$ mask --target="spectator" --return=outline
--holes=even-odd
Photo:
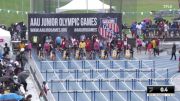
[[[43,59],[44,58],[44,54],[42,45],[40,43],[37,48],[37,54],[40,59]]]
[[[27,59],[24,53],[24,49],[23,48],[19,51],[21,52],[16,56],[16,61],[18,61],[21,65],[21,69],[24,70],[24,67],[27,61]]]
[[[27,48],[28,48],[29,57],[31,58],[32,56],[31,55],[32,47],[32,43],[29,41]]]
[[[130,49],[131,59],[135,58],[132,56],[134,56],[133,53],[134,55],[134,51],[132,46],[130,46]]]
[[[56,58],[56,54],[55,51],[51,51],[50,56],[50,58],[53,62]]]
[[[41,101],[45,101],[43,97],[44,96],[44,92],[42,90],[39,95],[39,100]]]
[[[24,42],[21,41],[20,45],[19,43],[19,50],[23,49],[24,48],[25,50],[25,46]]]
[[[56,42],[55,40],[57,47],[58,52],[59,51],[61,43],[61,38],[62,37],[58,36],[56,38]]]
[[[154,38],[151,42],[153,50],[153,53],[155,57],[156,55],[156,42]]]
[[[137,22],[135,22],[131,24],[131,28],[130,28],[132,36],[132,37],[136,36],[136,28]]]
[[[152,52],[152,47],[153,47],[151,42],[148,42],[147,49],[149,57],[150,59]]]
[[[100,49],[99,40],[97,38],[96,41],[94,43],[94,48],[93,46],[95,53],[95,55],[99,53]]]
[[[63,38],[61,44],[61,51],[63,52],[65,50],[66,40],[67,39]]]
[[[43,80],[43,84],[42,87],[43,91],[47,96],[47,92],[49,89],[46,82],[44,81]]]
[[[31,101],[32,95],[30,94],[28,95],[27,96],[24,101]]]
[[[173,58],[173,55],[175,60],[176,60],[176,44],[174,42],[172,49],[171,59],[170,60],[174,59]]]
[[[5,43],[4,52],[4,54],[9,54],[10,49],[7,43]]]
[[[157,38],[155,38],[156,46],[156,52],[158,55],[159,57],[159,46],[160,40]]]
[[[137,35],[140,36],[142,32],[142,27],[141,23],[138,23],[136,26],[137,31]]]
[[[46,54],[45,56],[47,59],[48,55],[50,55],[50,44],[47,42],[45,42],[44,46],[45,54]]]
[[[86,52],[85,48],[86,46],[86,44],[84,40],[80,42],[79,45],[80,50],[80,54],[82,57],[85,56]]]
[[[163,38],[165,38],[169,37],[169,34],[168,30],[169,32],[169,27],[167,23],[165,23],[164,26],[164,34]]]
[[[123,41],[119,39],[118,39],[117,43],[116,47],[117,45],[117,55],[120,56],[120,54],[122,51],[123,45]]]
[[[137,50],[137,54],[139,51],[140,55],[141,53],[142,41],[138,36],[136,40]]]
[[[87,55],[90,60],[91,56],[91,53],[92,49],[91,44],[92,44],[90,39],[88,38],[87,37],[86,44],[86,49]]]

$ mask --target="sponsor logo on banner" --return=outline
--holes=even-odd
[[[117,18],[100,18],[99,32],[102,37],[105,38],[105,39],[114,37],[119,31],[119,27],[117,23]]]

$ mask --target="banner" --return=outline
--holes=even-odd
[[[61,35],[71,37],[75,37],[79,38],[82,34],[88,37],[89,36],[91,36],[95,34],[105,39],[111,37],[112,37],[118,34],[121,34],[121,28],[122,23],[121,18],[122,20],[122,15],[118,13],[89,13],[87,14],[28,14],[28,25],[29,37],[31,38],[32,35],[40,36],[42,35],[49,34],[51,35],[59,33]]]

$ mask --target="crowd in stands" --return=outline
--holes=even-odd
[[[27,84],[26,80],[29,75],[29,72],[25,71],[25,69],[24,69],[27,62],[27,61],[24,50],[23,48],[19,49],[19,51],[14,59],[11,55],[10,57],[10,47],[5,42],[5,47],[3,49],[3,56],[1,57],[0,68],[0,92],[2,95],[0,96],[0,100],[7,101],[26,101],[31,101],[32,96],[31,94],[27,95],[26,92],[28,91],[27,88]],[[17,97],[14,97],[15,96]]]
[[[134,37],[137,35],[139,36],[142,35],[147,38],[151,38],[155,37],[162,38],[167,38],[180,37],[180,23],[178,22],[170,22],[162,18],[159,18],[153,22],[152,23],[151,19],[145,19],[142,21],[138,23],[139,22],[133,22],[130,27],[130,30],[133,38]]]
[[[0,101],[31,101],[32,95],[27,93],[28,92],[26,79],[29,77],[29,73],[25,68],[27,61],[27,59],[25,49],[26,49],[25,45],[21,43],[17,43],[18,49],[15,56],[13,55],[12,54],[11,46],[6,43],[5,43],[4,47],[0,47],[3,48],[0,50],[3,50],[1,54],[2,54],[0,62]],[[8,29],[6,26],[1,27],[4,29],[10,31],[11,35],[11,40],[14,41],[19,41],[21,42],[21,40],[25,39],[26,28],[25,24],[21,23],[12,24]]]
[[[4,25],[0,25],[0,28],[7,30],[10,32],[12,41],[20,41],[24,39],[26,39],[26,33],[27,29],[26,25],[22,22],[16,22],[18,23],[10,24],[12,25],[8,27]]]

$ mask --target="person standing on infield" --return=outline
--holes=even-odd
[[[173,59],[173,55],[175,60],[176,60],[176,45],[177,44],[173,43],[172,52],[170,61],[171,60]]]

